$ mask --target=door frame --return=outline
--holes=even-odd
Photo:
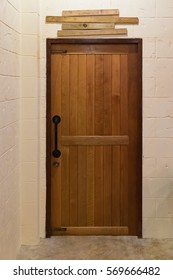
[[[51,137],[50,139],[51,131],[51,122],[52,124],[51,115],[51,55],[56,52],[55,45],[68,44],[86,44],[90,45],[95,44],[103,44],[107,45],[112,44],[134,44],[137,46],[138,54],[138,92],[140,101],[138,105],[137,111],[138,115],[138,129],[139,133],[138,142],[137,174],[138,190],[137,194],[138,204],[138,237],[142,239],[142,39],[138,38],[132,39],[119,39],[106,38],[102,39],[100,38],[96,39],[90,38],[81,39],[81,38],[68,38],[66,39],[47,39],[46,46],[46,238],[51,237],[52,234],[51,229]]]

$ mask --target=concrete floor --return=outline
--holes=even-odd
[[[58,237],[52,237],[49,239],[42,239],[38,245],[34,246],[22,246],[17,258],[19,260],[78,260],[76,259],[83,260],[134,260],[132,259],[141,260],[173,260],[173,239],[155,240],[157,239],[139,239],[135,237],[101,236],[62,236]]]

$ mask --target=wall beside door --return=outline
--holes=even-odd
[[[40,82],[40,38],[39,36],[40,32],[39,28],[40,10],[39,1],[34,1],[22,0],[21,3],[22,10],[21,19],[22,28],[21,41],[21,108],[21,128],[20,147],[21,171],[20,175],[21,183],[21,240],[22,244],[34,244],[38,243],[40,234],[39,233],[39,174],[39,116],[40,90],[39,86]]]
[[[20,13],[21,9],[20,5],[20,1],[1,0],[0,17],[0,259],[14,259],[20,246],[20,207],[19,198],[20,186],[19,177],[20,173],[19,154],[19,139],[20,117],[20,40],[21,36]]]
[[[17,0],[2,0],[0,12],[0,259],[14,259],[21,244],[37,244],[40,236],[39,231],[39,167],[39,86],[40,82],[39,71],[40,66],[39,51],[40,48],[39,13],[40,8],[39,1]]]

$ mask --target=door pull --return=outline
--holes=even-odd
[[[61,153],[59,149],[58,148],[58,124],[59,124],[61,120],[60,116],[56,115],[54,116],[53,116],[52,120],[54,124],[54,149],[52,153],[53,157],[58,158],[61,156]]]

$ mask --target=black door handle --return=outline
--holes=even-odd
[[[57,115],[53,116],[52,120],[54,124],[54,146],[55,144],[54,149],[52,153],[53,157],[58,158],[61,156],[61,153],[59,149],[58,148],[58,124],[59,124],[61,120],[60,116]]]

